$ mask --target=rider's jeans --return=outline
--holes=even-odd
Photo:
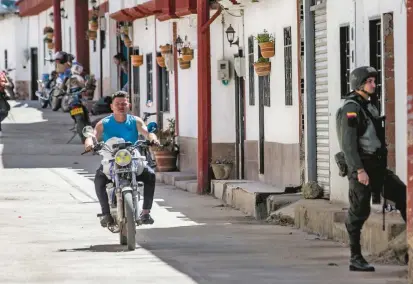
[[[151,209],[153,201],[155,188],[156,178],[155,173],[152,168],[147,166],[141,175],[137,177],[137,181],[142,181],[144,184],[144,194],[143,209]],[[94,181],[95,185],[95,190],[102,210],[102,214],[109,214],[110,210],[108,202],[108,198],[106,190],[106,184],[110,182],[110,181],[102,171],[102,164],[97,171],[95,177]]]

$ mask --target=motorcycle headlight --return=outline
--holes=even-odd
[[[130,164],[132,160],[132,156],[130,152],[128,150],[124,149],[118,151],[115,156],[115,163],[120,166],[126,166]]]

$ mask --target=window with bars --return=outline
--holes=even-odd
[[[349,26],[341,26],[340,29],[340,73],[341,95],[342,100],[350,91],[350,55],[351,57],[350,50],[350,36],[349,32],[350,30]]]
[[[254,62],[254,38],[255,37],[251,36],[248,39],[248,50],[249,70],[249,105],[253,106],[254,104],[255,106],[255,81]]]
[[[133,93],[139,95],[140,93],[140,68],[138,67],[132,67],[133,69]],[[134,48],[133,50],[133,54],[136,55],[140,54],[139,53],[139,48]]]
[[[285,81],[285,105],[293,105],[292,90],[292,42],[291,27],[287,27],[285,28],[284,29],[284,49]]]
[[[374,67],[378,71],[378,76],[376,82],[376,96],[371,98],[372,103],[376,105],[379,111],[381,112],[382,100],[382,78],[381,80],[382,72],[382,50],[381,46],[382,42],[381,31],[381,22],[380,18],[375,20],[371,20],[369,24],[370,40],[370,66]]]
[[[4,63],[5,69],[8,69],[8,51],[6,50],[4,50]]]
[[[149,100],[153,101],[153,78],[152,73],[153,75],[152,53],[148,53],[150,54],[146,54],[146,60],[147,86],[147,100]]]
[[[270,98],[271,94],[270,89],[270,75],[266,76],[259,76],[259,83],[258,81],[259,87],[259,96],[262,96],[263,100],[263,105],[269,107],[271,106],[271,102]],[[258,58],[261,58],[262,56],[260,47],[258,47]]]

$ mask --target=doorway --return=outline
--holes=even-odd
[[[162,68],[157,63],[157,73],[158,83],[157,110],[157,114],[159,129],[163,129],[163,113],[165,112],[169,112],[170,110],[170,103],[169,80],[169,74],[166,68]]]
[[[36,48],[32,48],[30,49],[31,67],[31,100],[36,100],[37,98],[35,95],[36,92],[38,88],[37,81],[39,79],[38,72],[38,49]]]
[[[245,81],[244,77],[237,75],[234,69],[235,77],[235,120],[236,118],[235,124],[236,138],[235,149],[236,171],[236,179],[244,179],[245,173],[244,153],[245,131]],[[236,58],[243,58],[243,51],[240,49],[237,55],[233,56]]]

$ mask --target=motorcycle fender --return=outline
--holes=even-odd
[[[129,192],[133,192],[133,189],[131,187],[127,186],[125,188],[124,186],[121,190],[122,193]]]

